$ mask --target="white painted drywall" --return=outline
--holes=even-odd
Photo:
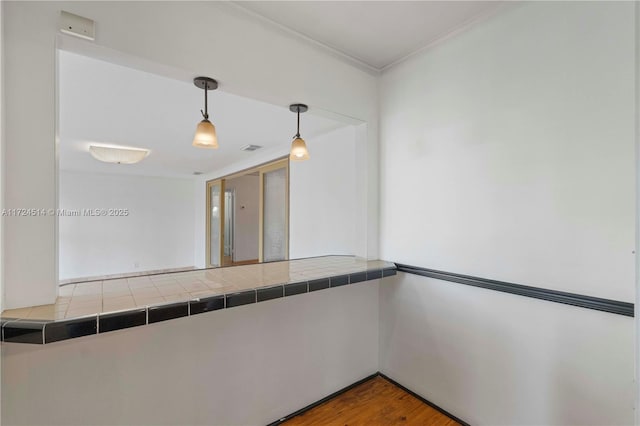
[[[235,190],[234,235],[234,254],[233,261],[257,260],[259,256],[259,175],[246,175],[226,181],[224,190],[231,189]]]
[[[4,162],[5,155],[4,150],[5,142],[5,108],[4,85],[4,55],[3,16],[4,4],[0,1],[0,194],[4,194],[4,187],[5,183],[4,176],[5,171]],[[3,262],[0,261],[0,310],[4,310],[5,297],[4,284],[4,269]],[[4,216],[0,216],[0,259],[4,257]],[[4,197],[0,195],[0,210],[4,208]]]
[[[636,307],[640,306],[640,258],[637,253],[640,253],[640,183],[640,148],[640,119],[636,116],[636,127],[635,136],[636,158],[635,162],[636,168],[636,201],[635,227],[636,243],[636,276],[635,321],[635,351],[636,355],[635,372],[635,387],[636,391],[635,414],[635,425],[640,425],[640,355],[640,320],[640,310]],[[640,111],[640,3],[635,2],[635,20],[636,24],[635,28],[636,56],[635,70],[636,76],[636,112]]]
[[[356,162],[356,128],[350,126],[307,141],[311,159],[303,162],[290,162],[290,258],[294,258],[334,254],[356,255],[357,203],[357,191],[356,172],[353,166]]]
[[[364,282],[357,284],[189,317],[137,328],[50,344],[43,347],[21,344],[3,344],[2,387],[3,425],[265,425],[378,371],[378,282]]]
[[[634,344],[634,322],[633,318],[564,305],[412,275],[400,273],[395,278],[386,279],[380,287],[380,370],[410,389],[473,425],[632,425],[634,421]]]
[[[533,2],[516,5],[462,34],[388,71],[381,79],[381,242],[383,258],[430,268],[632,302],[634,298],[634,130],[636,117],[634,111],[634,5],[630,2]]]
[[[381,78],[381,257],[413,265],[631,302],[635,299],[634,258],[635,195],[634,184],[634,80],[635,24],[632,2],[531,2],[510,6],[492,18],[387,71]],[[634,424],[634,322],[631,318],[530,299],[442,281],[400,274],[393,283],[380,286],[380,371],[472,424],[611,424]]]
[[[4,41],[3,16],[4,4],[0,1],[0,210],[4,208],[4,186],[5,182],[4,175],[5,171],[4,162],[5,156],[4,152],[5,140],[5,116],[4,77]],[[2,260],[0,262],[0,311],[4,311],[5,299],[4,268]],[[4,259],[4,217],[0,216],[0,259]],[[2,408],[0,403],[0,422],[2,417]],[[2,373],[0,368],[0,384],[2,379]],[[0,400],[2,397],[2,390],[0,385]],[[0,364],[2,362],[0,356]]]
[[[126,209],[129,213],[125,216],[59,216],[59,262],[60,280],[68,279],[193,266],[194,256],[194,187],[191,179],[99,174],[81,172],[59,171],[59,201],[60,209],[67,212],[82,211],[86,209]]]
[[[7,143],[5,160],[7,185],[4,196],[7,208],[55,208],[55,48],[59,11],[63,10],[96,20],[96,42],[88,42],[58,35],[66,49],[117,62],[135,58],[136,65],[145,70],[189,81],[196,75],[209,75],[218,79],[225,91],[284,106],[294,102],[304,102],[317,111],[351,118],[366,125],[366,134],[356,140],[363,160],[358,162],[358,197],[363,206],[357,225],[359,253],[377,258],[378,166],[377,129],[378,109],[376,76],[366,73],[314,46],[256,20],[224,2],[8,2],[4,5],[6,130]],[[4,257],[6,284],[6,308],[52,303],[56,296],[55,217],[8,218],[4,244],[12,248]],[[202,44],[193,40],[200,40],[207,44],[207,54],[202,55]],[[291,67],[291,58],[296,58],[296,67]],[[33,258],[38,258],[37,267],[33,267]]]

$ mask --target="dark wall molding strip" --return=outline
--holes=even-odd
[[[634,317],[634,304],[620,301],[589,296],[580,294],[564,292],[537,287],[523,285],[453,273],[396,263],[397,271],[408,273],[466,285],[528,297],[600,311],[631,317]]]

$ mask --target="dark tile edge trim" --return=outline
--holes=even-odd
[[[257,288],[256,291],[256,303],[262,302],[266,301],[285,297],[284,294],[284,285],[280,284],[279,285]]]
[[[422,402],[462,425],[463,426],[470,426],[470,424],[461,419],[421,396],[380,372],[378,372],[378,376],[386,380],[408,393]]]
[[[49,322],[48,322],[43,329],[44,339],[43,343],[48,344],[75,338],[98,334],[98,314]]]
[[[102,313],[98,315],[97,325],[98,334],[100,334],[140,326],[147,325],[147,320],[148,312],[146,307],[140,307],[140,308],[110,313]]]
[[[267,426],[276,426],[284,423],[293,418],[303,414],[308,411],[362,384],[377,377],[381,377],[418,399],[422,402],[462,425],[463,426],[470,426],[470,424],[453,415],[435,404],[429,401],[395,381],[380,372],[377,372],[360,380],[325,397],[297,411],[268,424]]]
[[[630,317],[634,317],[634,304],[620,301],[589,296],[518,284],[487,279],[465,275],[441,271],[397,263],[397,271],[468,285],[487,289],[564,304]]]
[[[308,281],[303,281],[299,282],[289,283],[284,285],[284,296],[287,297],[300,294],[305,294],[309,292],[309,285]]]
[[[15,319],[11,320],[5,319],[2,323],[2,327],[1,331],[2,337],[1,341],[8,343],[33,344],[45,344],[45,326],[49,321],[45,320],[25,319]],[[6,336],[7,329],[12,330],[10,329],[24,330],[24,332],[14,336]]]
[[[249,289],[231,293],[225,294],[225,308],[228,309],[235,307],[257,303],[257,293],[256,289]]]
[[[154,305],[146,307],[147,315],[147,324],[149,325],[154,323],[186,317],[190,316],[190,309],[189,300],[174,302],[158,305]]]
[[[326,278],[313,279],[308,281],[308,292],[310,293],[316,291],[324,290],[332,287],[330,283],[331,281],[330,277],[324,277]]]
[[[341,274],[343,275],[331,276],[329,279],[330,287],[333,288],[350,284],[350,274]]]
[[[226,298],[224,294],[218,294],[220,295],[209,296],[197,299],[189,300],[189,316],[191,316],[209,312],[213,312],[217,310],[225,309],[226,305]]]

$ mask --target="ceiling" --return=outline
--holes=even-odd
[[[194,172],[213,172],[237,162],[246,162],[250,157],[270,149],[287,148],[295,134],[296,116],[290,112],[287,105],[277,106],[227,93],[220,89],[209,92],[209,115],[216,127],[220,147],[215,150],[196,148],[191,145],[197,123],[202,119],[200,112],[204,104],[204,92],[191,83],[172,79],[64,51],[59,51],[59,169],[64,170],[105,173],[182,177],[193,176]],[[150,149],[150,153],[142,162],[130,165],[102,163],[92,157],[88,151],[91,143]],[[301,133],[307,140],[343,126],[346,124],[314,115],[311,109],[301,116]],[[248,144],[261,145],[263,149],[252,152],[240,151],[241,147]]]
[[[463,27],[495,10],[503,2],[497,1],[238,1],[235,5],[253,15],[260,17],[339,52],[375,70],[380,70]]]

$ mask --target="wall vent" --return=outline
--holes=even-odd
[[[241,150],[246,151],[255,151],[261,148],[262,148],[262,146],[254,145],[249,144],[242,147]]]

